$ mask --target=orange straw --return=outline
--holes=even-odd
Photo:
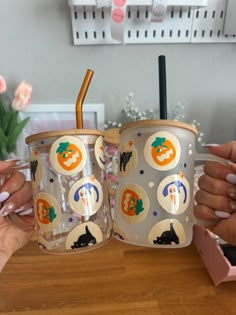
[[[88,69],[84,78],[79,94],[77,98],[76,105],[76,124],[78,129],[82,129],[83,127],[83,117],[82,108],[85,97],[90,83],[94,72],[92,70]]]

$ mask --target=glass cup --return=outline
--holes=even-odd
[[[106,243],[110,238],[112,234],[112,222],[110,211],[108,196],[108,187],[106,183],[105,170],[104,147],[103,142],[104,134],[102,131],[83,129],[74,129],[72,130],[60,130],[40,133],[32,135],[26,138],[26,142],[29,148],[29,159],[34,202],[34,211],[36,222],[36,231],[39,247],[44,251],[54,254],[74,253],[94,249]]]
[[[113,229],[115,237],[125,242],[132,244],[157,248],[169,248],[184,247],[190,244],[192,238],[194,219],[193,213],[194,195],[194,167],[197,160],[215,160],[225,165],[226,161],[209,154],[198,154],[195,149],[197,130],[188,124],[176,121],[162,120],[143,120],[128,123],[122,126],[120,130],[119,162],[118,181]]]

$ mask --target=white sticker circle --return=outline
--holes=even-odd
[[[75,174],[79,172],[83,169],[85,165],[87,160],[87,156],[85,147],[84,143],[80,139],[73,136],[63,136],[56,140],[52,145],[50,152],[50,160],[51,164],[56,171],[61,174],[66,175],[71,175]]]
[[[100,167],[100,168],[104,170],[105,168],[105,163],[104,148],[103,137],[101,136],[99,136],[96,141],[95,144],[95,154],[97,162]]]

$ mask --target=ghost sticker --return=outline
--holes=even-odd
[[[172,134],[163,130],[152,135],[148,138],[144,147],[144,155],[145,159],[150,166],[155,169],[163,171],[172,169],[176,166],[179,160],[180,156],[180,145],[178,139]]]
[[[33,188],[37,187],[40,183],[43,177],[43,163],[40,157],[39,152],[38,150],[35,150],[31,152],[30,157],[30,167],[31,177],[31,181]]]
[[[158,187],[157,192],[157,198],[159,202],[163,209],[164,209],[169,213],[176,215],[183,213],[187,208],[189,204],[190,200],[190,186],[183,173],[175,174],[168,176],[162,181]]]
[[[98,244],[98,243],[102,242],[103,239],[102,232],[98,225],[92,222],[86,222],[84,223],[79,225],[70,232],[67,237],[66,242],[66,249],[69,249],[73,250],[81,248],[87,247]]]
[[[128,143],[123,145],[120,149],[120,158],[119,171],[119,175],[122,177],[124,177],[130,174],[136,167],[138,159],[138,154],[133,141],[129,141]]]
[[[38,224],[39,225],[41,230],[44,232],[52,231],[60,222],[61,215],[60,208],[55,198],[49,194],[41,192],[36,195],[35,206],[36,219]]]
[[[184,229],[182,225],[178,220],[174,219],[165,219],[154,225],[150,232],[148,236],[148,242],[155,245],[180,245],[184,243],[185,241],[185,234]]]
[[[104,150],[103,137],[101,136],[99,136],[96,141],[95,144],[95,153],[96,159],[98,163],[98,164],[104,171],[105,167],[105,163]]]
[[[130,224],[139,222],[145,219],[146,216],[148,212],[150,203],[147,195],[143,188],[138,185],[134,184],[129,184],[125,186],[124,186],[122,190],[121,191],[119,200],[120,204],[120,210],[123,218],[126,222]]]
[[[53,167],[58,173],[66,175],[71,175],[75,174],[79,172],[84,168],[87,158],[87,156],[84,144],[80,139],[72,136],[63,136],[56,140],[52,145],[50,152],[50,161]]]
[[[93,176],[89,178],[83,178],[76,182],[75,183],[71,188],[69,192],[69,203],[72,209],[77,213],[83,216],[90,216],[94,214],[98,211],[102,204],[103,200],[103,192],[101,184]]]

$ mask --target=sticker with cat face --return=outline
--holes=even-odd
[[[98,244],[98,243],[102,242],[103,239],[102,232],[98,225],[92,222],[86,222],[79,225],[72,230],[68,235],[66,241],[66,249],[70,249],[74,250]]]
[[[38,150],[35,150],[30,153],[30,164],[31,180],[32,186],[33,188],[37,187],[40,183],[43,177],[43,163],[42,161]]]
[[[150,204],[148,197],[144,189],[138,185],[134,184],[128,184],[123,187],[120,194],[119,201],[119,208],[121,212],[123,218],[126,222],[127,223],[132,224],[137,223],[145,219],[146,216],[148,212]]]
[[[128,175],[136,168],[138,160],[138,154],[133,141],[129,141],[128,143],[121,146],[120,151],[120,155],[119,172],[119,176],[124,177]]]
[[[104,148],[103,137],[101,136],[99,136],[96,141],[95,144],[95,153],[96,159],[100,168],[104,170],[105,168],[105,155]]]
[[[74,184],[71,188],[69,192],[69,203],[73,211],[83,216],[90,216],[94,214],[98,211],[102,204],[103,200],[103,192],[101,184],[96,180],[94,176],[92,176],[88,178],[83,178],[76,182]]]
[[[178,140],[175,135],[165,131],[160,131],[150,136],[147,140],[144,147],[144,155],[145,159],[150,166],[155,169],[162,171],[169,170],[175,167],[179,161],[181,148]]]
[[[87,156],[86,151],[84,144],[80,139],[73,136],[63,136],[56,140],[52,145],[50,152],[50,161],[54,169],[59,173],[65,175],[71,175],[75,174],[79,172],[83,169],[85,165],[87,160]]]
[[[183,173],[178,174],[173,174],[163,179],[159,185],[157,191],[157,198],[159,202],[163,209],[172,214],[178,215],[184,212],[188,207],[190,200],[190,186]]]
[[[60,207],[57,202],[55,198],[49,194],[47,193],[41,192],[36,195],[35,206],[34,204],[35,209],[36,219],[41,231],[46,232],[52,231],[60,222],[61,214]]]
[[[159,245],[180,245],[184,243],[185,241],[185,233],[184,229],[182,225],[178,220],[174,219],[166,219],[161,221],[152,227],[148,236],[148,241],[150,244]]]

